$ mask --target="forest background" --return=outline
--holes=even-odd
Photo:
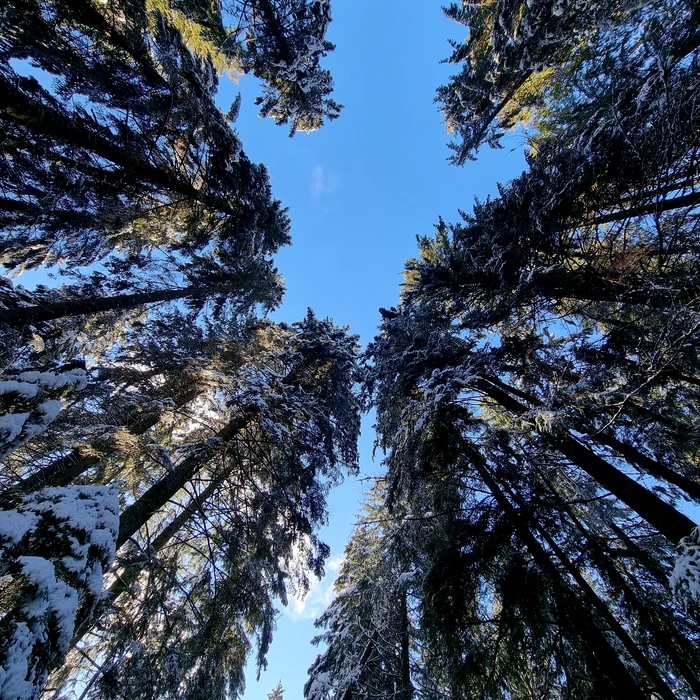
[[[54,667],[48,692],[62,697],[64,686],[86,698],[225,697],[242,692],[244,659],[271,666],[264,695],[280,677],[291,693],[299,685],[284,668],[308,665],[288,652],[308,632],[293,621],[320,613],[324,643],[304,691],[309,700],[355,697],[620,697],[689,697],[700,692],[697,670],[700,533],[687,504],[698,501],[697,240],[700,15],[694,3],[508,2],[454,5],[446,12],[463,23],[451,42],[460,75],[441,74],[405,40],[415,34],[438,61],[446,31],[417,15],[377,17],[397,31],[368,31],[366,15],[341,12],[333,39],[353,48],[330,59],[336,90],[326,69],[329,5],[322,0],[236,1],[238,27],[228,35],[211,7],[183,0],[199,25],[162,0],[97,8],[88,0],[8,4],[0,16],[4,259],[5,267],[62,265],[68,285],[27,290],[3,280],[0,414],[2,591],[0,699],[35,698]],[[247,107],[258,88],[246,77],[241,97],[215,80],[228,61],[262,78],[262,122]],[[456,165],[480,155],[476,168],[457,170],[444,164],[443,128],[430,98],[438,90]],[[371,409],[383,471],[371,465],[372,430],[365,421],[360,463],[356,446],[361,409]],[[313,132],[309,137],[284,138],[278,123]],[[364,519],[352,526],[362,483],[366,483]],[[357,341],[373,337],[377,305],[382,325],[362,357]],[[287,205],[302,242],[290,248]],[[523,125],[529,125],[527,170],[522,170]],[[394,271],[406,257],[399,303]],[[339,122],[336,98],[349,104]],[[476,152],[501,143],[506,151]]]

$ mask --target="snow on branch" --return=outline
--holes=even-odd
[[[46,488],[24,497],[17,509],[0,511],[0,594],[5,606],[3,623],[8,631],[0,648],[0,700],[35,700],[41,692],[51,670],[61,664],[74,633],[77,614],[89,616],[102,593],[103,571],[113,562],[119,523],[118,491],[115,486],[72,486],[63,488]]]
[[[689,536],[683,538],[678,546],[679,554],[675,562],[674,569],[669,578],[669,584],[679,602],[687,608],[700,602],[700,526],[692,530]]]

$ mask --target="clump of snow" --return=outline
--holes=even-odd
[[[103,586],[102,573],[113,561],[119,522],[118,490],[112,486],[72,486],[63,488],[46,488],[24,497],[15,510],[0,512],[0,557],[3,563],[2,583],[14,605],[5,613],[4,620],[11,630],[7,647],[0,646],[0,700],[33,700],[39,696],[51,669],[62,661],[73,636],[78,612],[88,616],[99,598]]]
[[[417,569],[413,569],[413,570],[401,573],[397,578],[396,584],[398,588],[399,587],[407,586],[407,585],[416,581],[421,572]]]
[[[8,413],[0,417],[0,439],[5,443],[12,443],[20,435],[25,424],[31,413]],[[6,456],[7,453],[1,452],[0,458]]]
[[[312,677],[309,688],[306,692],[306,696],[307,700],[321,700],[327,696],[328,691],[332,689],[330,681],[330,674],[326,672],[322,672]]]
[[[700,527],[696,527],[688,536],[683,538],[678,546],[679,555],[676,559],[674,569],[669,578],[669,584],[676,597],[686,608],[691,604],[700,602]]]
[[[16,449],[46,429],[63,407],[63,402],[58,397],[72,390],[78,391],[87,387],[87,374],[83,368],[78,367],[59,372],[32,370],[16,373],[0,382],[0,411],[5,411],[0,417],[0,459],[4,459]]]
[[[0,511],[0,540],[12,544],[17,544],[31,532],[35,529],[38,522],[38,517],[32,513],[25,513],[15,510],[11,511]]]
[[[0,459],[4,459],[16,449],[47,428],[63,407],[63,402],[58,397],[72,390],[83,390],[87,384],[87,376],[84,368],[71,368],[64,371],[56,372],[34,370],[20,371],[0,382],[0,409],[5,411],[0,417]]]

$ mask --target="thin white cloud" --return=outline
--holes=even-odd
[[[320,198],[324,191],[325,177],[324,169],[320,164],[313,167],[311,174],[311,196],[316,199]]]
[[[319,199],[325,194],[330,194],[336,191],[340,186],[340,177],[331,171],[326,169],[318,163],[312,168],[311,175],[311,196],[315,199]]]
[[[328,561],[326,568],[326,575],[320,580],[312,579],[308,592],[303,596],[292,594],[289,598],[289,603],[284,612],[295,621],[300,620],[317,619],[333,600],[333,585],[338,575],[340,566],[343,560],[341,556]]]

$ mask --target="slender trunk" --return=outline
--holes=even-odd
[[[518,78],[515,84],[511,86],[507,93],[503,96],[499,103],[493,106],[489,113],[477,120],[482,124],[478,133],[471,137],[468,144],[460,149],[458,155],[453,157],[455,163],[462,166],[468,158],[468,154],[478,149],[481,144],[482,140],[493,122],[513,98],[518,91],[532,75],[532,71],[527,71]]]
[[[573,464],[580,468],[672,542],[677,543],[691,532],[695,525],[693,521],[592,451],[567,432],[559,434],[539,431],[543,440],[562,454]],[[485,379],[479,378],[475,383],[478,389],[506,410],[517,415],[525,414],[528,409],[511,395]]]
[[[86,149],[124,169],[125,173],[134,178],[153,184],[222,212],[236,214],[230,203],[208,195],[195,187],[185,179],[145,161],[137,153],[129,152],[120,145],[90,129],[76,117],[72,118],[46,104],[35,101],[19,88],[16,82],[0,76],[0,118],[25,126],[34,133],[50,137]]]
[[[203,504],[214,494],[226,477],[225,473],[211,480],[208,486],[198,495],[191,498],[181,511],[160,533],[156,538],[149,543],[149,553],[158,554],[180,531],[196,514],[203,512]],[[100,605],[109,606],[125,591],[135,582],[142,570],[141,562],[134,564],[128,564],[101,598]]]
[[[584,429],[589,432],[589,439],[611,448],[620,454],[627,462],[640,468],[645,472],[676,486],[681,489],[691,498],[700,499],[700,484],[673,470],[656,460],[645,455],[631,445],[618,439],[615,435],[607,431],[599,432],[585,424]],[[488,376],[487,380],[503,390],[521,398],[536,406],[543,406],[542,402],[536,397],[526,392],[513,388],[496,378]]]
[[[672,621],[658,617],[663,613],[663,609],[657,607],[652,611],[642,603],[625,578],[612,563],[609,556],[601,547],[598,541],[592,535],[544,475],[540,474],[540,477],[563,511],[568,516],[585,539],[591,551],[594,563],[617,591],[636,611],[644,628],[649,630],[658,647],[666,654],[696,695],[700,698],[700,678],[694,671],[687,659],[694,660],[697,652],[682,635],[676,633]]]
[[[585,643],[586,652],[594,658],[604,679],[614,692],[614,697],[636,698],[640,700],[648,698],[600,629],[591,618],[590,613],[568,587],[558,570],[531,530],[523,512],[512,505],[484,463],[479,459],[474,459],[474,465],[485,484],[503,511],[509,514],[515,526],[518,536],[526,547],[537,564],[563,596],[568,614],[573,616],[577,622],[576,629],[573,624],[569,632],[581,636]]]
[[[90,454],[86,454],[85,446],[75,447],[69,454],[55,460],[50,464],[20,482],[9,491],[13,492],[27,493],[46,486],[66,486],[90,468],[98,464],[107,457],[118,450],[110,439],[89,444],[90,448]],[[133,420],[127,418],[122,427],[126,428],[132,435],[142,435],[158,423],[166,409],[160,409],[143,415],[139,415]],[[204,387],[194,383],[186,391],[175,395],[174,402],[175,407],[181,407],[192,401],[200,394]],[[0,496],[0,500],[10,493]]]
[[[141,161],[135,153],[128,153],[117,144],[84,126],[76,119],[67,116],[46,104],[37,102],[28,97],[13,81],[0,76],[0,113],[4,119],[24,125],[36,133],[68,142],[79,147],[89,149],[99,156],[126,169],[137,178],[156,183],[167,189],[197,200],[199,192],[190,184],[148,163]]]
[[[292,58],[288,43],[280,28],[279,23],[272,6],[268,0],[254,0],[253,4],[258,6],[263,16],[267,28],[274,37],[278,45],[280,58],[287,64],[291,63]]]
[[[412,700],[413,696],[413,689],[411,681],[410,668],[410,639],[407,595],[405,589],[401,595],[400,603],[401,609],[401,629],[400,652],[401,673],[399,695],[399,700]]]
[[[361,675],[363,670],[370,658],[373,651],[379,635],[377,630],[375,629],[365,648],[357,666],[358,671],[359,669],[358,675],[355,680],[351,681],[340,698],[340,700],[352,700],[353,696],[353,687]]]
[[[157,290],[109,296],[69,299],[59,302],[50,302],[34,306],[19,307],[0,311],[0,324],[21,328],[33,323],[43,322],[65,317],[87,315],[114,310],[125,310],[153,303],[189,298],[189,299],[206,297],[216,294],[229,294],[233,292],[233,287],[213,286],[193,286],[185,288]]]
[[[74,649],[80,641],[90,630],[102,614],[108,611],[120,596],[134,584],[143,570],[144,560],[136,562],[129,562],[116,578],[110,587],[102,593],[97,610],[89,616],[84,615],[76,621],[75,632],[69,648]],[[225,477],[221,476],[212,480],[202,493],[192,498],[176,517],[169,523],[153,541],[149,543],[149,556],[157,555],[198,512],[202,512],[203,505],[217,489]]]
[[[675,308],[679,305],[686,305],[696,301],[700,293],[700,288],[695,280],[688,279],[682,284],[665,279],[654,280],[631,274],[618,280],[611,280],[599,274],[584,270],[573,271],[559,268],[539,275],[532,291],[553,300],[572,299],[588,302],[598,302],[636,304],[659,309]]]
[[[120,32],[95,6],[91,0],[71,0],[71,9],[75,14],[77,20],[96,29],[101,33],[108,35],[113,45],[128,54],[151,80],[162,87],[170,89],[169,84],[158,71],[145,45],[137,45],[129,38]]]
[[[577,228],[583,226],[596,226],[637,217],[653,215],[657,215],[667,211],[693,206],[700,202],[700,192],[692,192],[687,194],[664,200],[660,202],[651,202],[633,207],[608,213],[587,221],[583,221],[567,228]]]
[[[663,678],[620,623],[597,593],[586,580],[577,567],[563,551],[544,527],[534,517],[525,516],[532,524],[534,529],[539,531],[541,536],[567,573],[573,578],[584,597],[597,612],[620,641],[630,656],[647,675],[654,685],[657,693],[666,700],[676,700],[675,696]],[[527,508],[518,495],[511,489],[505,486],[521,512],[527,513]]]
[[[653,198],[656,198],[685,190],[690,188],[693,192],[700,183],[697,175],[693,169],[681,174],[677,174],[675,178],[666,184],[657,186],[652,190],[647,189],[637,193],[636,195],[621,198],[614,202],[612,206],[619,205],[623,206],[644,200],[648,201]]]
[[[620,440],[606,432],[592,434],[590,438],[613,449],[625,458],[625,460],[640,467],[646,472],[679,488],[692,498],[700,500],[700,484],[645,455],[632,446]]]
[[[140,528],[182,488],[189,482],[209,459],[226,448],[227,442],[248,425],[259,409],[253,407],[246,410],[221,429],[210,443],[184,459],[183,462],[161,479],[149,489],[136,501],[125,509],[120,517],[120,527],[116,544],[117,550],[129,539],[138,532]]]

